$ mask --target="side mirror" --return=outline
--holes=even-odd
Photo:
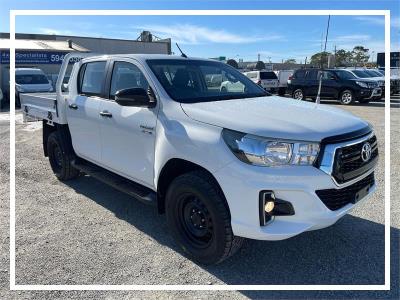
[[[337,77],[333,76],[335,75],[330,75],[332,76],[329,76],[329,80],[337,80]]]
[[[155,107],[156,103],[154,93],[149,86],[149,92],[142,88],[129,88],[120,90],[116,92],[115,99],[116,103],[122,106],[145,107]]]

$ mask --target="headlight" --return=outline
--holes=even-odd
[[[242,161],[252,165],[265,166],[298,165],[312,165],[318,156],[319,150],[319,144],[312,142],[282,141],[260,137],[239,132],[226,129],[223,129],[222,134],[224,140],[233,153]]]
[[[368,84],[364,82],[358,81],[355,82],[360,86],[364,88],[368,88]]]

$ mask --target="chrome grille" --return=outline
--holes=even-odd
[[[333,166],[332,175],[338,183],[344,183],[361,175],[368,171],[374,167],[377,161],[378,155],[378,149],[376,136],[374,135],[367,140],[351,145],[340,148],[338,148],[335,154],[335,158]],[[361,155],[362,147],[368,142],[371,146],[371,157],[366,161],[363,160]]]

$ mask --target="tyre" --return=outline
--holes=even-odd
[[[199,263],[208,265],[220,263],[236,252],[242,245],[244,239],[233,235],[230,219],[230,214],[224,196],[215,182],[214,178],[204,171],[194,171],[179,176],[173,180],[168,189],[166,196],[166,215],[167,223],[173,237],[186,254],[191,258]]]
[[[355,99],[354,100],[354,95],[352,91],[350,90],[345,90],[340,93],[339,101],[343,104],[346,105],[352,104],[353,103]]]
[[[72,162],[75,158],[74,154],[70,148],[66,143],[60,136],[59,132],[56,131],[51,133],[48,138],[47,145],[47,151],[51,167],[54,173],[59,180],[64,181],[72,179],[78,177],[79,171],[72,166]]]
[[[294,91],[292,95],[293,99],[300,100],[304,100],[305,98],[304,93],[302,89],[298,89],[294,90]]]

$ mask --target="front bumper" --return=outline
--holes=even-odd
[[[382,89],[380,88],[376,88],[372,89],[361,89],[358,94],[358,98],[365,99],[369,99],[380,98],[382,95]]]
[[[316,194],[316,190],[333,189],[339,189],[330,176],[321,170],[311,166],[292,166],[271,168],[251,166],[239,161],[234,161],[213,174],[219,183],[225,195],[230,209],[232,230],[235,235],[253,239],[266,240],[280,240],[289,238],[306,231],[319,229],[330,226],[347,213],[357,204],[367,199],[375,190],[375,184],[370,188],[368,193],[356,204],[350,203],[335,211],[330,210],[320,199]],[[260,226],[259,205],[259,193],[263,190],[272,190],[277,198],[290,202],[293,206],[295,214],[291,216],[275,216],[266,226]]]

